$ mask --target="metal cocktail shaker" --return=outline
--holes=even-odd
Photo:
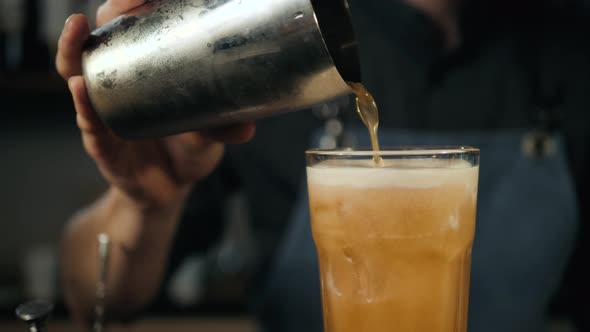
[[[153,0],[115,19],[93,32],[83,54],[83,71],[90,101],[102,119],[117,135],[128,138],[155,137],[250,120],[277,113],[301,109],[351,92],[345,81],[360,81],[357,47],[346,0]]]

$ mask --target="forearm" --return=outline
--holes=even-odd
[[[146,305],[157,292],[164,273],[170,246],[182,210],[183,200],[167,208],[151,209],[135,205],[115,189],[110,189],[100,200],[74,217],[66,229],[62,244],[62,269],[64,290],[67,303],[76,319],[87,321],[91,317],[96,299],[96,287],[98,279],[98,252],[97,235],[103,232],[108,234],[111,240],[111,249],[108,269],[107,300],[107,316],[117,318],[131,315]]]

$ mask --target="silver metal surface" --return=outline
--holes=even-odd
[[[104,328],[105,303],[107,287],[108,266],[110,249],[110,239],[108,235],[104,233],[98,234],[98,254],[99,272],[96,291],[96,295],[95,314],[93,326],[93,332],[102,332]]]
[[[41,300],[35,300],[22,304],[17,307],[15,312],[18,318],[27,323],[29,332],[42,332],[46,331],[46,322],[53,310],[53,304],[47,301]]]
[[[155,137],[260,118],[267,115],[305,108],[351,92],[345,81],[360,81],[356,45],[345,0],[282,0],[154,0],[116,19],[93,32],[83,55],[83,70],[90,100],[101,118],[118,135],[128,138]]]

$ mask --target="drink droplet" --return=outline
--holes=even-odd
[[[207,43],[207,47],[211,48],[210,47],[213,45],[211,43]]]
[[[379,153],[380,149],[377,134],[379,123],[378,109],[375,101],[373,97],[361,83],[347,82],[352,89],[356,96],[356,100],[357,112],[366,126],[369,132],[374,153],[374,161],[376,167],[384,167],[383,159]]]

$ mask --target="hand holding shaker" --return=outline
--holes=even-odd
[[[83,72],[91,103],[105,124],[119,136],[132,139],[164,136],[193,130],[225,125],[304,108],[351,92],[345,81],[361,81],[356,44],[346,0],[152,0],[104,25],[92,33],[83,53]]]

